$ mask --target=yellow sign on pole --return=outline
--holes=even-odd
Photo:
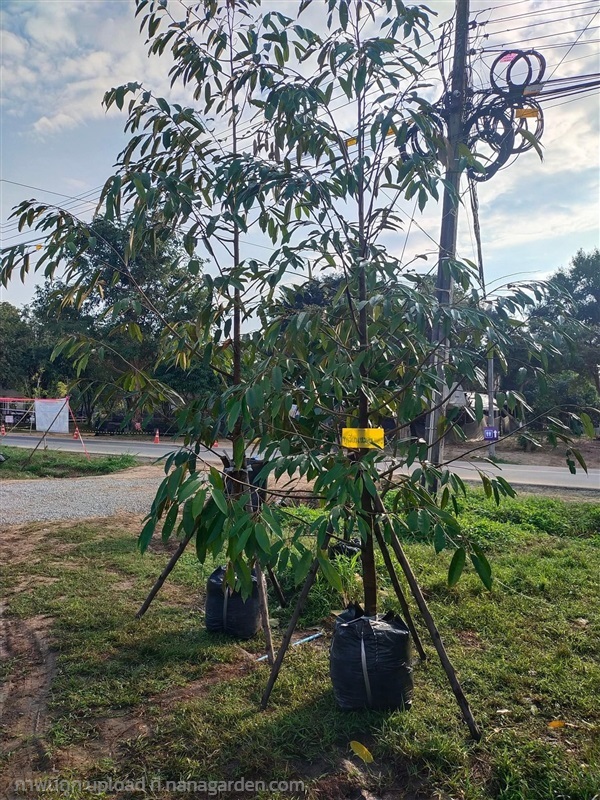
[[[539,114],[537,110],[533,108],[529,109],[527,108],[517,108],[516,111],[516,118],[538,118]]]
[[[384,446],[384,428],[369,428],[365,429],[357,428],[342,428],[342,446],[348,448],[355,449],[364,448],[375,449],[377,448],[382,449]]]

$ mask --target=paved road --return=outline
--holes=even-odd
[[[600,469],[590,469],[588,475],[580,468],[573,476],[566,467],[548,467],[508,464],[494,466],[481,462],[478,467],[486,473],[500,475],[511,483],[523,485],[553,487],[568,489],[600,490]],[[89,452],[95,454],[121,454],[126,453],[149,459],[158,459],[176,449],[178,444],[172,440],[163,439],[160,444],[155,444],[147,439],[128,439],[114,436],[84,438],[85,445]],[[82,443],[69,437],[53,436],[47,437],[48,448],[76,452],[83,452]],[[465,480],[479,481],[477,467],[470,461],[456,461],[451,465],[453,470]],[[6,444],[21,447],[31,447],[39,438],[21,434],[9,434],[2,439]],[[218,456],[203,448],[200,455],[209,463],[220,464]],[[232,453],[229,447],[216,447],[217,452]]]
[[[127,454],[150,459],[157,459],[173,451],[179,445],[171,439],[163,438],[159,444],[154,444],[152,440],[147,437],[129,438],[118,436],[109,436],[89,437],[85,436],[83,442],[89,453],[101,455],[116,455]],[[84,452],[82,442],[69,436],[52,435],[45,438],[49,449],[80,453]],[[29,448],[34,448],[40,436],[10,433],[3,437],[0,446],[4,443],[11,446]],[[208,456],[212,455],[206,451]]]

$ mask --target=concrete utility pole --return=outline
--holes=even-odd
[[[436,295],[440,305],[451,306],[453,293],[453,281],[447,268],[448,262],[456,257],[456,248],[460,179],[459,154],[458,147],[462,140],[464,110],[467,86],[467,61],[469,14],[469,0],[456,0],[455,40],[449,104],[448,132],[448,162],[446,172],[447,184],[444,191],[436,290]],[[444,382],[444,366],[448,359],[449,343],[442,320],[433,331],[432,341],[441,343],[435,357],[435,364],[438,376],[439,386],[434,405],[439,407],[432,410],[428,416],[427,428],[428,458],[435,467],[443,462],[444,441],[438,431],[440,419],[445,413],[447,392]]]
[[[494,396],[494,359],[493,348],[488,355],[488,376],[487,380],[488,384],[488,426],[495,429]],[[488,454],[490,458],[495,457],[495,444],[494,440],[491,440],[488,449]]]

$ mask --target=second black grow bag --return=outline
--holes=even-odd
[[[412,678],[410,633],[404,622],[390,612],[384,616],[366,617],[359,606],[351,606],[337,618],[330,650],[330,673],[336,701],[342,710],[370,708],[380,710],[407,709],[411,707],[413,682]]]
[[[252,591],[247,600],[243,600],[242,595],[224,586],[225,567],[218,567],[209,577],[207,583],[205,617],[206,628],[209,632],[224,633],[242,639],[250,639],[257,633],[260,627],[260,614],[256,573],[252,572]]]

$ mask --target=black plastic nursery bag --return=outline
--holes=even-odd
[[[260,627],[260,613],[256,575],[252,572],[252,593],[245,602],[240,593],[233,591],[228,587],[224,589],[224,579],[226,568],[221,566],[210,575],[207,582],[205,620],[206,628],[209,632],[224,633],[242,639],[249,639],[256,635]]]
[[[330,650],[330,674],[337,703],[344,710],[369,708],[383,710],[408,709],[412,702],[411,640],[409,631],[402,619],[389,613],[384,616],[366,617],[359,606],[351,606],[337,618]]]

